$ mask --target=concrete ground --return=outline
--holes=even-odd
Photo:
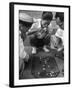
[[[30,60],[28,62],[25,63],[25,68],[23,72],[23,76],[20,79],[31,79],[35,77],[31,74],[31,65],[32,65],[32,61]],[[63,70],[64,70],[64,60],[61,59],[61,58],[55,57],[55,60],[58,66],[58,68],[60,72],[59,74],[58,77],[63,77],[64,75],[63,75]],[[41,56],[42,58],[43,56],[54,56],[56,52],[57,53],[56,50],[50,50],[50,52],[47,53],[43,51],[42,50],[37,53],[36,56]],[[27,45],[27,47],[30,47],[30,41],[28,37],[26,39],[24,43]],[[30,53],[31,51],[29,51]],[[28,51],[29,49],[27,50]],[[30,50],[31,50],[31,49]]]

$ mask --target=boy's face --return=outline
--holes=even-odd
[[[59,18],[56,18],[56,19],[57,26],[58,24],[60,28],[64,30],[64,22],[61,22]]]
[[[49,23],[50,25],[50,20],[43,20],[42,19],[41,24],[43,28],[45,27],[48,27]]]

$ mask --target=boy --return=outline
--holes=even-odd
[[[58,50],[56,51],[61,51],[64,47],[64,38],[63,40],[64,35],[63,37],[64,31],[64,13],[60,12],[56,12],[55,19],[56,17],[56,22],[59,27],[56,32],[55,35],[51,36],[51,39],[55,48]]]
[[[46,52],[50,52],[49,51],[46,47],[46,44],[47,46],[50,42],[50,38],[49,37],[45,38],[45,36],[49,33],[48,29],[48,25],[49,25],[53,17],[53,16],[52,12],[43,12],[42,15],[41,19],[34,19],[34,22],[32,26],[28,32],[27,34],[31,32],[32,32],[36,31],[36,35],[35,33],[31,39],[31,44],[34,48],[33,49],[33,53],[36,53],[36,48],[44,48],[42,49]]]
[[[25,50],[26,48],[24,44],[25,39],[26,37],[26,33],[29,29],[31,26],[33,22],[33,18],[26,14],[22,12],[20,12],[19,15],[19,70],[20,78],[22,78],[22,76],[25,66],[25,62],[28,62],[29,56],[30,53],[29,53]],[[29,49],[28,47],[28,51],[31,51],[30,47]]]
[[[58,39],[59,38],[58,51],[59,51],[63,50],[64,46],[64,13],[60,12],[59,14],[57,11],[55,18],[56,16],[56,22],[58,26],[59,24],[59,27],[55,35]]]

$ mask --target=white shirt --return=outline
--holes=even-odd
[[[31,27],[28,31],[31,32],[29,31],[34,31],[39,30],[40,27],[41,29],[41,19],[34,19],[34,22]]]
[[[23,41],[19,35],[19,56],[22,60],[23,59],[25,58],[27,54],[24,49]]]
[[[63,43],[64,46],[64,30],[63,30],[59,28],[56,33],[55,36],[61,38],[61,39]]]

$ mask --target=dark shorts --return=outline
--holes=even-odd
[[[50,43],[50,37],[45,38],[45,37],[41,39],[40,39],[36,37],[32,38],[31,38],[30,42],[31,46],[33,46],[39,48],[44,46],[45,45],[49,45]]]

